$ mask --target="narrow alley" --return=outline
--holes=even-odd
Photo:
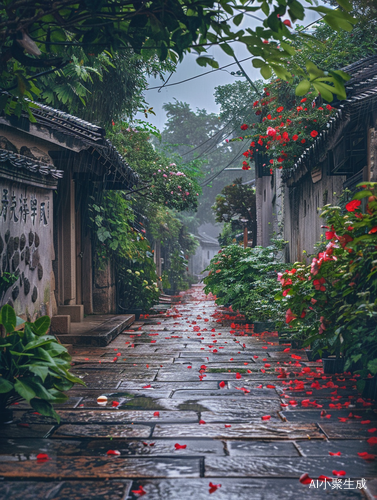
[[[109,499],[187,500],[192,499],[251,500],[339,498],[373,498],[377,491],[375,452],[377,439],[377,416],[373,404],[361,398],[355,388],[356,379],[350,374],[323,376],[322,361],[308,362],[305,351],[292,349],[289,345],[280,345],[276,333],[254,334],[250,325],[217,308],[213,300],[205,296],[201,286],[193,286],[170,311],[140,319],[105,347],[75,347],[72,372],[85,380],[86,388],[76,385],[69,392],[69,402],[56,406],[61,419],[60,424],[31,410],[23,402],[14,407],[14,423],[0,429],[0,498],[9,500],[64,499],[74,500]]]

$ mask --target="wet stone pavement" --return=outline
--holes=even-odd
[[[279,345],[277,334],[253,334],[252,326],[236,325],[221,317],[213,301],[206,299],[200,286],[192,288],[171,311],[136,322],[106,347],[78,347],[74,349],[72,371],[86,382],[86,387],[76,386],[70,391],[67,403],[56,406],[61,418],[60,424],[29,409],[26,404],[14,405],[14,423],[0,427],[0,499],[21,500],[91,500],[96,499],[127,500],[187,500],[191,499],[246,500],[347,499],[376,498],[377,492],[377,443],[377,414],[374,403],[362,399],[356,389],[356,378],[349,374],[324,376],[321,362],[308,362],[305,351],[291,349],[289,345]]]

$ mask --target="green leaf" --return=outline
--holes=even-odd
[[[51,320],[50,320],[49,316],[43,316],[39,318],[33,323],[33,330],[35,334],[40,336],[46,334],[50,327]]]
[[[230,56],[234,56],[234,52],[230,45],[226,43],[223,43],[219,45],[225,53]]]
[[[265,79],[269,79],[272,75],[272,71],[270,66],[266,64],[260,69],[261,74]]]
[[[34,354],[30,353],[20,352],[12,350],[8,351],[14,356],[18,356],[20,357],[25,356],[30,357],[34,357]]]
[[[265,61],[264,61],[260,59],[254,58],[252,61],[253,66],[256,68],[261,68],[266,64]]]
[[[10,305],[6,304],[1,308],[0,313],[0,324],[3,325],[7,333],[11,333],[14,329],[16,327],[17,321],[16,315],[14,310]]]
[[[65,391],[71,389],[71,388],[74,384],[74,383],[70,381],[63,378],[54,378],[53,384],[55,388],[59,390],[60,391]]]
[[[49,389],[49,392],[54,399],[53,398],[53,403],[56,404],[60,404],[66,402],[69,398],[67,395],[62,392],[55,389]]]
[[[369,371],[373,374],[376,374],[377,372],[377,358],[373,359],[374,360],[369,361],[367,367]]]
[[[353,199],[359,200],[364,198],[366,197],[373,196],[373,193],[371,191],[367,190],[363,190],[363,191],[358,192],[354,194]]]
[[[339,18],[339,17],[327,14],[323,17],[323,21],[336,31],[340,31],[344,30],[349,32],[352,31],[353,27],[351,23],[345,19]]]
[[[306,94],[310,89],[311,84],[307,79],[300,81],[298,85],[296,86],[295,93],[298,96],[302,96]]]
[[[0,377],[0,393],[3,394],[9,392],[13,390],[13,384],[9,381],[3,377]]]
[[[267,2],[265,1],[264,0],[261,6],[261,9],[263,13],[267,16],[269,15],[269,6]]]
[[[333,99],[333,93],[326,87],[329,87],[321,83],[313,82],[313,85],[315,89],[319,92],[326,101],[331,102]]]
[[[285,42],[281,42],[280,44],[281,46],[288,54],[293,55],[297,52],[296,51],[294,47],[293,47],[289,44]]]
[[[32,365],[31,365],[27,368],[29,368],[29,371],[40,377],[42,380],[42,382],[44,382],[47,376],[48,372],[48,368],[44,366]]]
[[[197,64],[198,64],[203,67],[207,66],[208,65],[216,69],[220,67],[219,66],[218,62],[213,59],[209,57],[203,56],[199,56],[196,60]]]
[[[337,3],[344,9],[349,12],[350,11],[351,11],[353,7],[350,1],[348,0],[336,0]]]
[[[27,382],[21,381],[21,379],[17,379],[14,384],[14,388],[19,395],[24,399],[29,402],[30,402],[30,400],[36,396],[36,395],[33,389],[29,386]]]
[[[44,400],[38,399],[31,399],[30,404],[36,411],[45,416],[48,416],[53,418],[56,419],[59,424],[60,422],[60,418],[50,403]]]
[[[237,26],[239,26],[243,19],[243,15],[242,13],[237,15],[233,18],[233,23]]]
[[[40,338],[33,340],[26,345],[24,349],[25,351],[43,346],[43,345],[50,344],[53,342],[56,342],[56,338],[52,336],[45,336],[42,338]]]

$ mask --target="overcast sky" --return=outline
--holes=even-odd
[[[232,76],[230,72],[239,70],[236,64],[225,69],[215,71],[208,66],[204,68],[199,66],[196,62],[197,54],[189,54],[184,57],[183,62],[178,64],[176,71],[169,80],[168,85],[211,71],[211,73],[181,84],[162,88],[160,92],[156,90],[147,90],[145,94],[148,104],[154,108],[156,116],[150,115],[148,120],[162,131],[166,119],[166,115],[162,108],[164,103],[172,102],[176,99],[190,104],[193,110],[205,108],[208,112],[218,113],[219,109],[214,100],[214,90],[217,86],[235,82],[240,77]],[[233,58],[226,55],[218,46],[208,49],[208,54],[213,56],[219,63],[220,67],[234,62]],[[251,59],[242,63],[243,68],[252,80],[261,78],[259,71],[252,67]],[[241,44],[233,43],[232,47],[238,60],[252,56]],[[262,23],[246,16],[245,20],[239,28],[254,28]],[[317,13],[309,13],[301,24],[307,25],[318,18]],[[150,87],[155,87],[164,83],[159,79],[150,78]],[[139,118],[144,118],[140,113]]]

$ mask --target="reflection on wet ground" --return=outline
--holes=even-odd
[[[105,347],[75,347],[73,372],[85,381],[86,387],[74,387],[67,402],[56,407],[61,419],[60,424],[33,411],[25,403],[14,406],[13,423],[0,427],[0,499],[19,500],[92,500],[96,499],[127,500],[180,500],[203,499],[232,500],[373,499],[377,493],[377,468],[374,455],[377,451],[377,414],[374,403],[361,398],[356,389],[356,378],[350,375],[324,376],[321,362],[309,363],[304,351],[280,345],[276,333],[254,334],[252,329],[219,320],[214,301],[205,297],[200,286],[195,286],[169,312],[141,319]],[[304,473],[315,481],[310,485],[301,477]],[[44,461],[37,457],[41,453],[49,456]]]

